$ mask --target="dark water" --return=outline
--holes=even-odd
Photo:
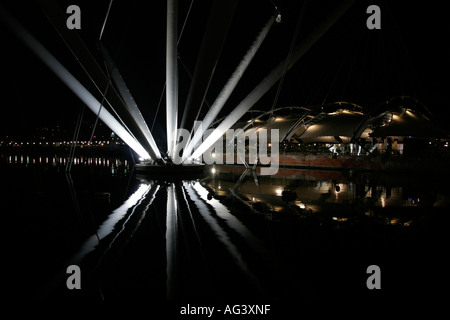
[[[404,174],[345,171],[282,170],[275,176],[267,177],[257,176],[238,167],[215,167],[213,172],[196,180],[176,181],[141,176],[132,171],[132,161],[125,159],[86,158],[77,160],[70,175],[64,172],[64,159],[17,156],[1,157],[1,209],[3,224],[7,288],[9,297],[16,300],[61,301],[145,301],[155,303],[170,300],[189,303],[214,302],[232,303],[293,302],[298,305],[310,301],[322,303],[337,301],[352,303],[359,301],[376,301],[395,305],[401,301],[440,300],[447,281],[448,265],[447,253],[450,191],[448,177],[416,173]],[[68,265],[78,265],[81,270],[81,290],[69,290],[66,286]],[[369,265],[378,265],[381,271],[381,290],[369,290],[366,285]]]

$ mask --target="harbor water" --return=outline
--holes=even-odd
[[[76,158],[70,173],[65,172],[66,159],[60,158],[14,154],[1,156],[1,207],[6,253],[5,261],[8,296],[14,299],[44,301],[159,301],[255,303],[261,301],[319,301],[353,301],[375,299],[393,303],[413,299],[439,299],[446,280],[450,187],[448,177],[418,172],[397,174],[377,171],[289,169],[281,168],[275,176],[261,176],[240,166],[209,166],[204,176],[191,180],[144,176],[133,171],[133,159],[92,157]],[[71,265],[79,266],[81,273],[81,289],[69,290],[67,284],[67,267]],[[377,265],[381,271],[381,289],[370,290],[367,285],[370,265]]]

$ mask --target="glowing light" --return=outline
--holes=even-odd
[[[346,217],[332,217],[332,220],[340,222],[343,222],[348,221],[348,218]]]
[[[266,24],[258,35],[256,39],[239,64],[221,91],[211,107],[205,116],[203,120],[202,128],[200,130],[196,131],[191,141],[188,145],[185,152],[183,154],[183,161],[190,156],[194,147],[201,139],[203,135],[220,112],[234,90],[262,43],[269,31],[275,19],[274,15]],[[195,157],[195,158],[202,154],[204,151]]]
[[[229,236],[223,227],[218,222],[205,203],[206,202],[213,208],[217,216],[221,218],[223,222],[240,235],[252,249],[264,255],[267,254],[259,239],[255,237],[249,229],[233,215],[232,215],[228,209],[216,199],[208,199],[208,192],[205,188],[201,186],[199,182],[195,182],[193,186],[184,184],[187,192],[198,208],[200,213],[216,235],[218,240],[223,243],[228,251],[235,260],[237,264],[255,286],[260,287],[259,279],[252,273],[237,246],[231,241]]]
[[[59,77],[61,81],[69,87],[72,91],[75,94],[96,114],[98,114],[99,118],[140,156],[144,158],[151,158],[147,152],[138,141],[136,141],[124,127],[103,107],[100,111],[101,104],[56,58],[15,19],[4,13],[3,18],[15,34],[41,59],[43,63]]]
[[[302,203],[299,203],[298,206],[299,208],[304,209],[306,208],[306,205]]]
[[[159,186],[151,186],[147,184],[141,184],[137,190],[119,207],[113,211],[108,217],[100,226],[96,232],[96,234],[87,239],[77,254],[74,255],[71,260],[75,262],[79,261],[88,253],[94,250],[98,244],[99,240],[101,240],[113,232],[117,223],[124,218],[131,208],[135,206],[146,197],[150,198],[151,203],[153,200],[155,195],[159,189]]]
[[[117,68],[104,47],[102,46],[102,50],[105,58],[106,58],[108,65],[111,65],[111,76],[116,85],[117,88],[129,113],[145,137],[150,147],[149,151],[151,157],[159,159],[161,158],[158,147],[135,101],[127,87],[124,81]],[[111,134],[111,138],[115,138],[115,134],[113,131]],[[109,144],[109,140],[107,143]]]
[[[278,195],[282,195],[283,190],[279,188],[275,190],[275,193]]]
[[[216,169],[214,168],[212,168],[211,171],[211,173],[215,174],[216,173]]]

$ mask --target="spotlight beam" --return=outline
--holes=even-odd
[[[194,147],[201,139],[203,135],[222,109],[237,85],[267,35],[278,13],[277,11],[274,16],[270,18],[253,43],[231,76],[218,96],[202,121],[201,130],[196,130],[194,136],[190,141],[184,152],[182,161],[185,161],[191,154]]]
[[[201,46],[198,54],[194,73],[184,109],[180,127],[189,131],[193,128],[195,120],[201,109],[223,47],[239,0],[215,0],[212,4]]]
[[[296,47],[288,59],[283,61],[264,78],[236,107],[223,121],[193,153],[191,158],[198,158],[207,150],[234,124],[282,77],[285,67],[287,71],[319,40],[325,32],[331,28],[334,24],[350,7],[356,0],[348,0],[342,3],[339,7],[324,20],[310,33],[305,38],[303,42]]]
[[[107,64],[107,67],[110,71],[111,77],[115,84],[129,112],[143,133],[152,150],[151,156],[154,160],[160,158],[160,152],[151,132],[148,127],[146,122],[141,113],[132,95],[115,64],[114,63],[105,47],[100,42],[100,45],[102,52]]]
[[[55,0],[37,0],[39,4],[51,23],[94,84],[97,89],[100,88],[106,88],[110,80],[106,75],[75,30],[69,30],[66,26],[66,20],[67,18]],[[147,140],[144,133],[140,128],[138,124],[134,119],[133,116],[126,107],[121,97],[115,88],[111,87],[105,96],[105,100],[108,101],[128,128],[132,131],[134,136],[150,155],[152,159],[157,159],[161,158],[159,150],[154,148]],[[99,92],[103,94],[102,89]]]
[[[133,138],[130,134],[105,108],[101,108],[101,104],[64,66],[30,33],[0,5],[0,18],[23,43],[27,46],[40,58],[42,62],[50,68],[62,82],[68,86],[71,91],[75,94],[96,114],[98,114],[99,118],[142,158],[147,159],[151,157],[148,153],[137,140]]]

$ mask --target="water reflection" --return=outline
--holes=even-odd
[[[314,216],[321,219],[342,222],[350,222],[362,216],[382,218],[376,220],[389,224],[401,225],[406,227],[411,226],[414,219],[420,219],[416,212],[423,214],[428,212],[423,208],[439,206],[448,206],[450,202],[450,196],[449,188],[444,179],[440,181],[430,177],[417,175],[400,176],[389,173],[380,173],[345,171],[319,171],[296,169],[281,169],[277,175],[257,177],[257,183],[254,172],[225,166],[218,168],[214,177],[207,185],[218,195],[224,197],[233,196],[256,212],[265,214],[270,218],[280,219],[286,218],[288,213],[293,214],[289,217],[309,217]]]
[[[137,190],[119,207],[113,211],[99,227],[95,233],[91,235],[67,263],[88,266],[90,277],[91,294],[108,298],[108,288],[112,284],[104,282],[103,275],[108,274],[119,264],[126,270],[120,277],[127,277],[141,267],[128,260],[120,261],[127,255],[126,251],[140,250],[136,254],[150,255],[159,261],[164,260],[164,278],[155,278],[146,274],[153,281],[162,283],[165,278],[163,286],[165,292],[153,297],[159,299],[166,298],[170,300],[190,295],[193,291],[203,295],[223,296],[240,287],[246,287],[245,292],[250,292],[260,297],[266,296],[265,289],[254,272],[255,267],[248,264],[248,260],[261,259],[267,263],[269,255],[261,240],[222,203],[211,196],[211,190],[198,180],[173,182],[155,181],[139,177]],[[146,243],[146,229],[153,228],[155,223],[164,230],[155,236],[160,239],[152,243]],[[161,255],[161,246],[164,242],[165,254]],[[134,235],[142,240],[138,242],[132,240]],[[148,217],[148,212],[153,212],[154,217]],[[159,224],[165,216],[165,225]],[[218,282],[224,287],[214,287]],[[156,295],[147,291],[147,295]],[[110,264],[112,258],[116,263]],[[193,277],[189,281],[186,276]]]
[[[433,180],[433,185],[425,178],[414,177],[414,184],[410,182],[411,177],[352,172],[296,170],[281,170],[277,176],[262,177],[249,170],[217,166],[214,174],[203,179],[178,181],[154,180],[149,177],[130,175],[130,192],[121,205],[111,211],[66,263],[80,265],[86,277],[82,294],[94,299],[140,298],[162,300],[196,299],[261,298],[316,297],[324,294],[324,288],[339,287],[350,273],[338,278],[328,277],[322,266],[331,263],[327,255],[335,256],[336,243],[347,243],[336,239],[351,237],[352,243],[348,250],[348,266],[352,265],[364,250],[355,255],[352,249],[355,244],[377,248],[379,257],[391,246],[391,238],[385,238],[387,228],[394,232],[396,238],[403,239],[404,231],[413,232],[430,213],[430,208],[449,205],[450,188]],[[366,267],[372,256],[361,263]],[[342,255],[342,248],[337,251]]]
[[[68,157],[55,154],[51,156],[33,155],[25,155],[21,154],[19,155],[8,155],[6,156],[2,155],[2,159],[4,156],[7,164],[29,165],[34,164],[44,164],[56,166],[61,165],[65,165],[70,161]],[[73,165],[91,166],[116,167],[125,166],[129,166],[129,160],[115,157],[85,156],[81,155],[73,158],[72,161]]]
[[[115,157],[95,156],[83,155],[75,156],[71,161],[68,156],[55,154],[50,155],[28,154],[27,155],[21,154],[10,155],[0,154],[0,164],[4,164],[27,167],[44,167],[56,169],[58,172],[66,170],[69,164],[71,163],[70,168],[76,170],[81,170],[85,168],[90,168],[91,170],[98,169],[108,169],[109,173],[113,175],[120,174],[128,174],[131,170],[134,162],[124,157],[120,158]]]
[[[99,243],[101,241],[114,232],[114,237],[110,240],[105,253],[111,248],[116,240],[125,229],[130,218],[135,212],[138,207],[142,205],[144,201],[147,201],[146,207],[142,211],[141,217],[131,233],[130,238],[132,237],[135,231],[139,226],[155,196],[159,189],[159,185],[144,184],[143,182],[139,187],[123,204],[112,212],[105,221],[101,224],[96,232],[88,239],[77,253],[71,260],[71,264],[77,264],[90,252],[94,250]],[[119,223],[124,219],[123,223],[119,227]]]
[[[236,245],[231,240],[225,228],[220,225],[220,220],[216,217],[223,219],[226,223],[228,227],[230,227],[248,242],[252,243],[253,237],[250,232],[240,221],[230,214],[230,211],[227,209],[216,200],[208,199],[208,192],[205,188],[201,186],[199,182],[195,182],[192,186],[191,183],[183,183],[183,186],[186,190],[190,198],[194,202],[203,218],[207,223],[218,239],[225,247],[239,268],[258,290],[259,294],[263,295],[263,290],[257,278],[250,270],[243,256]],[[208,203],[212,207],[213,211],[208,207]]]

